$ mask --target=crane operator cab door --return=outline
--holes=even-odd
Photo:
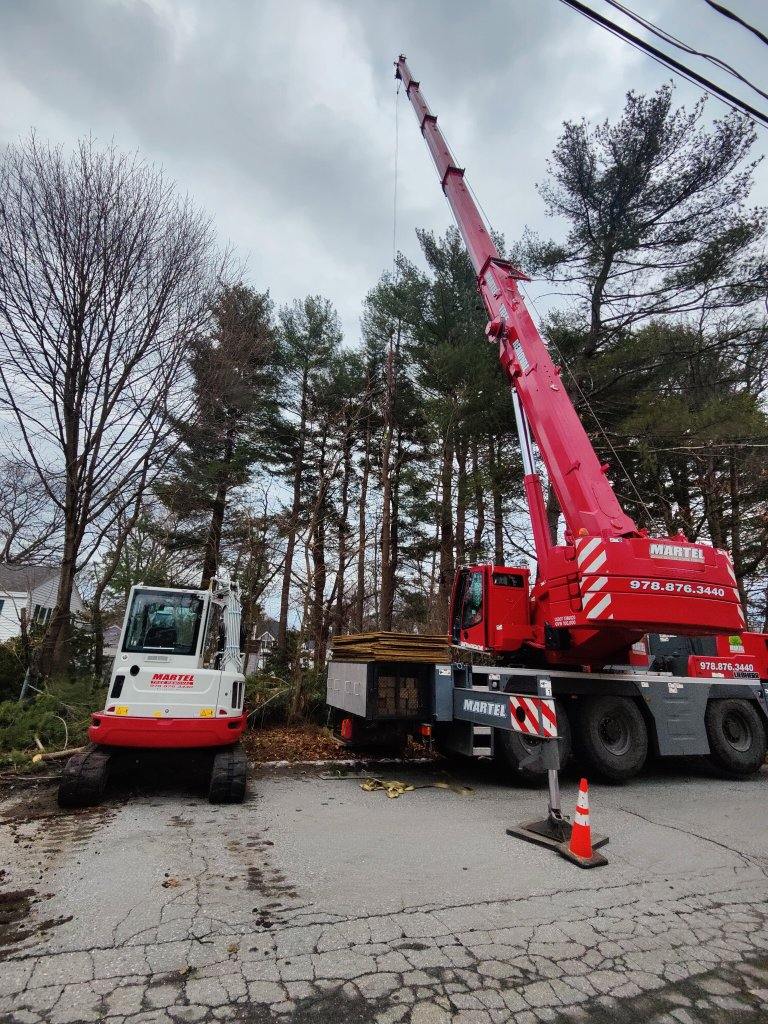
[[[454,587],[451,616],[452,644],[475,649],[498,651],[514,651],[533,636],[530,620],[529,585],[529,571],[523,568],[483,565],[464,568],[458,573]]]
[[[486,649],[485,612],[485,566],[462,568],[457,575],[454,585],[451,618],[452,644],[477,649]]]

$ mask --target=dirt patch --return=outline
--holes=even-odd
[[[0,792],[0,797],[4,798],[0,819],[0,825],[19,825],[33,823],[61,814],[56,802],[57,782],[30,784],[20,781],[4,786]]]

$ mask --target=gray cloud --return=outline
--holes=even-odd
[[[670,74],[551,0],[490,0],[472,5],[460,0],[291,0],[6,0],[0,7],[0,88],[6,99],[0,118],[0,141],[12,140],[32,126],[64,145],[87,133],[140,151],[160,165],[214,215],[223,241],[232,240],[256,287],[270,287],[278,302],[315,290],[327,295],[338,305],[350,340],[354,340],[362,297],[391,260],[395,85],[391,61],[402,49],[409,60],[495,226],[516,239],[525,224],[555,233],[534,190],[564,118],[616,116],[627,89],[650,90]],[[410,109],[400,97],[398,246],[415,256],[415,226],[444,229],[451,221]],[[765,48],[696,0],[635,1],[633,6],[690,42],[713,50],[759,81],[763,73]],[[766,22],[763,0],[731,0],[731,5],[756,23]],[[768,201],[768,181],[762,171],[755,198]],[[677,97],[689,104],[699,93],[682,84]],[[711,116],[724,109],[711,101]]]

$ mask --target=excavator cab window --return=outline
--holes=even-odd
[[[135,653],[165,652],[180,655],[194,655],[196,651],[204,602],[200,596],[194,593],[172,592],[135,591],[129,614],[123,647],[124,651]]]

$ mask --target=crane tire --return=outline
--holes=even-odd
[[[710,756],[717,766],[730,774],[744,776],[758,771],[765,761],[768,743],[765,724],[759,712],[751,701],[736,698],[710,699],[705,710],[705,724],[710,747]]]
[[[645,763],[648,753],[648,730],[641,711],[632,699],[626,697],[609,695],[581,698],[578,703],[578,717],[575,729],[575,737],[578,754],[597,775],[605,781],[619,783],[629,780],[639,774]]]
[[[503,730],[494,730],[494,755],[497,762],[505,769],[511,771],[516,781],[533,786],[541,784],[547,777],[546,769],[521,766],[521,763],[543,743],[551,741],[528,737],[520,733]],[[565,767],[572,757],[572,732],[569,718],[562,701],[555,699],[555,706],[557,721],[560,758],[560,768]]]
[[[98,746],[94,746],[83,752],[73,755],[65,764],[59,786],[57,798],[58,805],[63,808],[91,806],[99,803],[104,793],[109,776],[110,752]]]
[[[243,802],[246,789],[247,765],[247,758],[241,746],[237,744],[218,751],[213,759],[209,789],[209,802],[215,804],[231,804]]]

